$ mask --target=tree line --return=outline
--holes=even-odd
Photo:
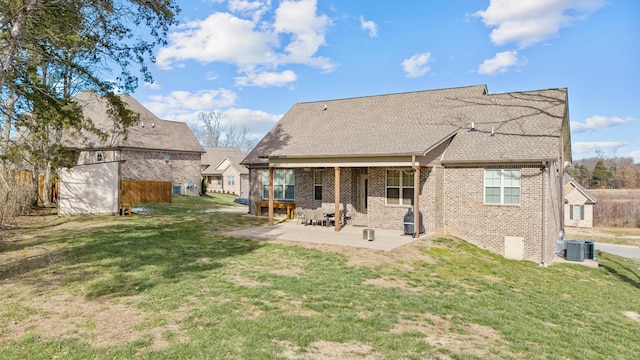
[[[577,161],[565,169],[566,173],[574,178],[583,186],[590,189],[636,189],[640,188],[640,164],[636,164],[632,157],[619,157],[614,154],[605,154],[597,152],[597,156]]]

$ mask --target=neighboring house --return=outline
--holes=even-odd
[[[427,233],[445,233],[459,236],[477,245],[509,258],[528,259],[547,265],[554,255],[554,247],[563,227],[563,175],[565,163],[571,162],[567,93],[565,88],[510,93],[488,94],[485,85],[466,87],[300,103],[295,104],[242,162],[250,168],[251,204],[268,204],[270,225],[274,214],[286,205],[307,208],[323,207],[338,214],[340,205],[358,223],[372,228],[403,229],[403,218],[409,208],[423,213]],[[250,211],[255,214],[257,206],[250,206]]]
[[[597,201],[596,197],[592,195],[589,191],[580,184],[573,178],[567,174],[564,174],[564,220],[565,226],[572,227],[593,228],[594,212],[594,207]]]
[[[248,197],[249,181],[249,172],[246,166],[240,164],[246,155],[238,149],[234,147],[207,147],[202,157],[202,177],[206,184],[206,188],[208,192],[221,192],[234,194],[244,198]]]
[[[102,141],[92,134],[86,134],[86,140],[78,137],[64,140],[66,146],[75,152],[76,165],[82,165],[114,161],[122,162],[120,169],[120,179],[166,181],[170,181],[175,188],[179,187],[181,194],[200,195],[200,184],[201,155],[205,152],[193,133],[185,123],[161,120],[129,95],[120,95],[128,108],[140,115],[139,123],[128,128],[126,137],[113,132],[114,124],[108,113],[107,101],[92,91],[83,91],[74,98],[83,108],[85,117],[90,118],[96,127],[109,133],[109,140]]]

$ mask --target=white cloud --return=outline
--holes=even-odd
[[[167,95],[155,95],[149,96],[149,101],[144,102],[144,106],[157,116],[162,119],[190,122],[197,118],[193,118],[188,121],[180,116],[189,115],[194,112],[207,111],[219,108],[233,106],[237,101],[237,95],[232,91],[225,89],[219,89],[217,90],[206,90],[193,93],[186,91],[174,91]]]
[[[574,155],[584,155],[594,151],[599,150],[607,152],[610,151],[614,151],[618,149],[628,145],[628,142],[618,141],[610,141],[608,142],[577,142],[572,144],[572,148]]]
[[[292,70],[286,70],[282,72],[265,72],[257,73],[247,72],[245,76],[236,77],[236,84],[242,86],[257,86],[261,87],[274,86],[283,86],[297,80],[297,76]]]
[[[330,59],[317,55],[319,48],[325,44],[325,36],[332,24],[328,16],[317,13],[317,0],[281,1],[272,19],[262,19],[270,5],[270,1],[254,1],[232,0],[228,2],[230,13],[220,12],[212,14],[203,20],[193,21],[180,26],[173,32],[169,34],[169,45],[159,50],[156,63],[162,69],[170,69],[181,61],[194,60],[205,64],[213,62],[224,62],[236,65],[241,74],[246,73],[244,77],[259,76],[264,72],[264,78],[277,73],[286,74],[290,80],[292,72],[274,71],[277,67],[293,64],[301,64],[317,68],[325,72],[332,72],[336,66]]]
[[[360,16],[360,18],[361,28],[369,33],[369,37],[372,38],[377,36],[377,25],[374,21],[366,20],[365,21],[364,16]]]
[[[275,20],[273,25],[276,33],[281,34],[289,34],[291,39],[290,43],[286,46],[285,51],[280,61],[284,63],[295,63],[306,64],[321,69],[326,72],[334,71],[335,66],[329,59],[322,57],[314,57],[320,46],[325,45],[325,35],[332,23],[328,16],[322,14],[316,16],[317,0],[286,1],[281,2],[276,12]]]
[[[634,158],[634,162],[636,163],[640,163],[640,151],[632,151],[628,153],[627,154],[626,156]]]
[[[160,85],[156,82],[151,83],[147,82],[143,82],[143,86],[144,86],[150,89],[154,90],[158,90],[160,89]]]
[[[597,115],[589,118],[583,123],[575,122],[571,121],[571,128],[572,132],[576,133],[583,132],[589,130],[597,130],[615,126],[617,125],[630,123],[634,120],[631,118],[608,117]]]
[[[430,71],[430,67],[428,64],[431,57],[431,53],[427,52],[423,53],[414,55],[409,58],[404,60],[401,64],[406,76],[410,78],[414,78],[419,77],[424,75]]]
[[[489,6],[484,10],[477,11],[474,15],[482,18],[485,25],[493,28],[490,37],[492,42],[496,45],[503,45],[509,43],[516,43],[522,48],[529,46],[555,36],[561,28],[569,26],[577,20],[583,20],[592,12],[597,10],[604,5],[605,0],[520,0],[516,1],[510,0],[491,0]]]
[[[240,129],[247,128],[249,132],[249,137],[258,140],[262,138],[280,119],[283,115],[276,115],[267,113],[262,111],[245,109],[232,108],[225,111],[226,119],[228,123]]]
[[[274,49],[278,42],[277,35],[271,32],[262,32],[256,31],[254,22],[236,17],[228,13],[215,13],[201,21],[194,21],[184,24],[176,31],[169,35],[169,46],[159,49],[156,62],[161,69],[170,69],[175,61],[194,60],[204,63],[221,62],[233,63],[241,67],[258,64],[277,63],[278,56]]]
[[[496,54],[494,58],[485,60],[478,68],[478,73],[488,75],[493,75],[497,73],[502,73],[507,72],[509,68],[514,66],[519,63],[518,55],[517,51],[505,51]]]

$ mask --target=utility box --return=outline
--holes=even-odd
[[[577,261],[581,262],[584,261],[585,255],[584,245],[584,241],[568,240],[566,242],[566,259],[569,261]]]
[[[595,259],[595,243],[591,241],[584,241],[584,255],[585,259],[587,259],[591,260]]]

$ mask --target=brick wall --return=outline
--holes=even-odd
[[[186,194],[191,195],[199,195],[201,186],[201,162],[199,153],[186,153],[162,151],[144,151],[122,150],[94,151],[82,151],[77,154],[77,165],[95,163],[98,151],[103,154],[103,161],[110,161],[123,160],[124,162],[121,167],[121,173],[122,179],[143,180],[155,180],[170,181],[175,185],[182,185],[184,191],[184,186],[190,182],[195,186],[187,190]],[[165,155],[169,155],[169,163],[165,164]]]
[[[469,167],[445,168],[446,179],[444,197],[445,206],[444,230],[454,233],[476,245],[502,255],[504,251],[504,236],[524,237],[524,258],[540,262],[542,249],[542,175],[541,166],[521,166],[521,201],[519,205],[484,205],[484,167]],[[545,195],[546,199],[545,218],[545,256],[547,261],[551,260],[555,243],[558,237],[560,225],[557,219],[559,210],[557,200],[557,186],[549,184],[554,182],[554,175],[549,175],[550,171],[546,169],[545,178]],[[511,166],[504,168],[516,168]]]

